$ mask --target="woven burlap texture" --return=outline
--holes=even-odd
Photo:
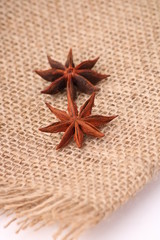
[[[77,239],[81,232],[97,223],[124,203],[145,185],[160,169],[159,141],[160,137],[160,23],[160,2],[155,0],[81,0],[37,0],[0,0],[0,31],[1,35],[0,46],[0,139],[0,208],[9,214],[14,214],[14,220],[18,220],[21,229],[37,224],[40,226],[58,223],[60,227],[60,234],[64,228],[68,228],[68,234],[62,239]],[[94,69],[99,72],[112,75],[98,84],[100,90],[96,95],[93,114],[110,115],[119,114],[118,118],[101,129],[106,134],[101,140],[86,136],[82,150],[78,149],[73,141],[66,147],[59,151],[54,150],[63,134],[48,134],[42,133],[37,129],[57,120],[45,106],[45,101],[60,109],[67,110],[67,104],[66,91],[55,95],[44,95],[39,92],[49,84],[34,73],[34,69],[48,69],[47,54],[49,54],[58,61],[65,62],[70,47],[72,47],[75,63],[101,56]],[[76,101],[79,108],[88,99],[88,95],[80,93]]]

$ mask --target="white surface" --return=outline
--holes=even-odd
[[[147,185],[135,198],[131,200],[120,209],[113,213],[109,219],[102,222],[94,228],[86,232],[79,240],[160,240],[160,175],[157,180]],[[6,229],[2,228],[8,221],[8,219],[4,217],[0,217],[0,240],[52,240],[52,236],[55,229],[54,227],[47,227],[42,229],[37,232],[33,231],[33,229],[29,229],[25,231],[21,231],[18,235],[14,233],[17,228],[16,224],[14,223]]]

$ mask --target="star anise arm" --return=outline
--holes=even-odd
[[[75,130],[74,139],[76,143],[79,148],[82,146],[83,138],[84,135],[83,132],[80,127],[78,123],[75,121]]]
[[[78,114],[77,106],[75,102],[73,100],[72,86],[72,82],[70,77],[67,82],[67,92],[68,108],[68,112],[71,117],[77,116]]]
[[[36,73],[41,77],[46,80],[51,82],[55,80],[63,75],[63,71],[61,70],[50,69],[48,70],[35,70]]]
[[[48,69],[50,70],[35,70],[35,71],[39,76],[48,81],[52,81],[53,75],[53,69]]]
[[[92,108],[94,104],[95,93],[93,93],[89,99],[84,103],[80,109],[79,115],[81,118],[89,116],[91,114]]]
[[[60,142],[57,146],[56,148],[57,150],[67,145],[71,139],[74,133],[74,123],[70,124],[70,125],[66,130]]]
[[[51,67],[57,69],[65,70],[65,66],[61,63],[52,59],[48,54],[47,59],[48,57],[48,61]]]
[[[104,135],[103,133],[99,131],[96,127],[91,124],[81,120],[78,120],[78,124],[80,125],[82,130],[85,134],[100,138],[101,137],[105,136]]]
[[[53,107],[48,103],[46,103],[47,106],[50,110],[56,117],[62,121],[68,121],[70,118],[68,114],[64,111],[57,109]]]
[[[75,66],[73,60],[72,49],[70,49],[68,54],[67,59],[65,63],[65,67],[68,67],[66,68],[70,67],[74,67]]]
[[[52,83],[45,89],[42,91],[40,92],[42,93],[49,94],[53,93],[52,94],[59,92],[58,91],[63,89],[63,87],[64,89],[66,85],[66,81],[64,76],[63,76],[59,78]]]
[[[74,74],[73,80],[75,85],[76,85],[78,89],[81,89],[79,90],[85,93],[88,93],[89,94],[94,92],[98,90],[98,88],[96,87],[90,82],[85,78],[84,77],[77,74]]]
[[[69,127],[70,123],[70,121],[67,121],[63,122],[56,122],[46,127],[38,129],[43,132],[54,133],[61,132],[65,132],[68,127]]]
[[[102,126],[103,125],[111,121],[119,115],[111,116],[107,116],[95,115],[91,115],[93,116],[88,116],[84,118],[84,121],[93,125],[96,127]]]
[[[82,62],[74,68],[77,70],[80,69],[92,69],[94,65],[95,65],[99,58],[98,56],[97,58],[96,58],[92,60],[87,60]]]
[[[91,83],[95,84],[101,80],[110,76],[111,75],[101,74],[96,72],[92,70],[87,69],[87,70],[85,69],[81,69],[83,70],[77,70],[76,73],[80,75],[90,81]]]

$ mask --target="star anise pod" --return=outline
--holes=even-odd
[[[98,90],[99,89],[93,85],[105,78],[111,76],[109,75],[101,74],[96,72],[96,71],[91,70],[98,60],[100,58],[98,57],[92,60],[87,60],[82,62],[76,66],[75,65],[73,61],[72,50],[73,49],[70,49],[65,65],[52,59],[48,55],[48,60],[51,67],[51,69],[47,70],[36,70],[34,71],[44,79],[50,82],[52,82],[47,88],[40,92],[47,94],[53,94],[58,92],[64,89],[69,83],[72,87],[71,92],[72,98],[75,99],[76,95],[76,88],[83,92],[91,94],[92,93],[96,90]]]
[[[84,134],[91,135],[99,138],[104,136],[105,135],[96,128],[107,123],[114,119],[114,118],[118,116],[107,116],[95,115],[91,115],[92,108],[94,103],[95,93],[92,93],[91,97],[84,103],[80,109],[79,114],[78,112],[76,103],[73,100],[70,94],[70,84],[67,92],[68,104],[68,113],[64,111],[55,108],[50,105],[51,104],[46,103],[47,106],[50,110],[60,121],[53,123],[46,127],[38,129],[43,132],[54,133],[61,132],[65,132],[59,144],[58,144],[56,149],[59,149],[63,147],[68,144],[72,137],[73,136],[76,143],[79,148],[82,146],[83,138]]]

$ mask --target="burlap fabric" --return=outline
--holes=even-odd
[[[62,239],[77,239],[80,233],[87,228],[96,224],[130,198],[148,182],[160,169],[159,141],[160,137],[160,35],[160,1],[152,0],[92,0],[59,0],[0,0],[0,31],[1,35],[0,46],[0,106],[0,208],[10,214],[14,213],[14,219],[18,220],[21,229],[37,224],[39,226],[58,223],[60,227],[60,234],[64,228],[68,228],[68,234]],[[46,107],[44,102],[47,101],[55,107],[66,110],[67,106],[66,92],[52,96],[40,94],[40,90],[49,84],[32,71],[37,68],[44,69],[49,68],[46,55],[50,54],[54,59],[64,62],[70,46],[72,47],[75,63],[91,58],[101,56],[94,69],[102,73],[111,74],[110,78],[99,83],[100,90],[96,96],[94,114],[112,115],[119,114],[118,118],[104,127],[105,137],[99,140],[86,136],[83,149],[78,149],[73,142],[60,151],[55,151],[55,146],[60,140],[62,134],[44,134],[37,129],[56,120]],[[89,97],[79,92],[77,103],[79,107]]]

